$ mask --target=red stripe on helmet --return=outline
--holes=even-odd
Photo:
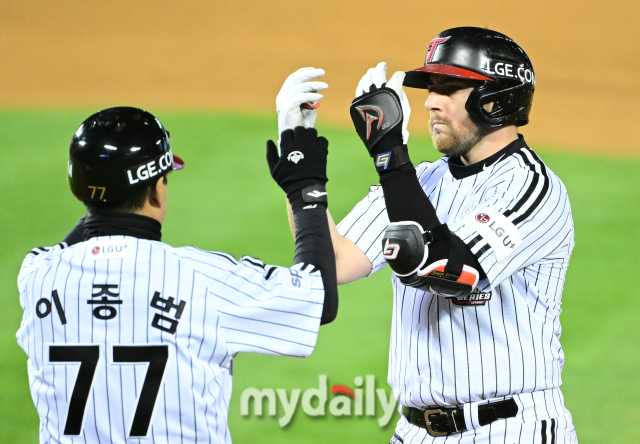
[[[428,64],[424,66],[407,72],[424,72],[438,74],[455,77],[468,79],[479,80],[493,81],[493,79],[482,75],[475,72],[453,66],[441,64]]]

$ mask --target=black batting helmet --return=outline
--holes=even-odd
[[[103,110],[89,117],[80,125],[71,142],[69,154],[68,180],[71,191],[80,201],[89,202],[122,203],[132,198],[149,186],[152,182],[174,170],[183,168],[184,163],[179,157],[172,154],[169,141],[169,134],[157,118],[142,109],[127,107],[117,107]]]
[[[428,88],[430,73],[482,81],[470,94],[465,106],[468,113],[484,127],[495,128],[511,124],[518,126],[527,125],[535,87],[535,77],[532,65],[524,50],[512,39],[498,32],[482,28],[470,27],[460,27],[446,30],[428,43],[424,66],[407,72],[404,82],[405,86],[417,88]],[[491,101],[496,104],[491,112],[486,111],[483,106]]]

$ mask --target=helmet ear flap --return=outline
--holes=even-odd
[[[522,126],[528,123],[528,116],[531,108],[533,96],[533,87],[529,84],[519,82],[509,85],[502,81],[488,82],[472,90],[465,104],[465,110],[479,123],[488,128],[497,128],[511,124]],[[484,106],[491,102],[495,103],[490,112]]]

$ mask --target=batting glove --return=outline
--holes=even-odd
[[[370,68],[360,81],[356,90],[356,99],[361,96],[371,91],[373,86],[374,90],[380,88],[387,87],[395,91],[400,101],[403,115],[402,130],[403,144],[408,144],[409,134],[407,127],[411,112],[410,104],[403,89],[403,82],[406,74],[402,71],[395,72],[387,83],[386,76],[387,62],[381,62],[374,68]]]
[[[313,128],[317,115],[315,109],[319,106],[318,101],[324,97],[317,92],[327,89],[328,85],[323,82],[316,82],[310,81],[325,76],[325,70],[310,67],[308,68],[301,68],[289,76],[284,83],[276,99],[276,103],[278,118],[279,135],[286,130],[301,126],[305,128]]]
[[[314,208],[319,204],[327,207],[327,196],[325,184],[328,180],[326,173],[326,168],[328,152],[328,142],[326,138],[317,136],[317,131],[313,128],[306,128],[299,126],[293,130],[289,129],[284,131],[281,135],[280,154],[273,140],[268,140],[267,145],[267,160],[272,177],[285,192],[294,210],[303,207],[310,206]]]
[[[387,84],[386,77],[386,63],[382,62],[375,67],[369,70],[361,80],[356,91],[357,98],[351,103],[350,114],[356,130],[372,158],[379,174],[394,170],[410,161],[406,144],[409,136],[407,129],[410,106],[402,88],[402,83],[405,76],[404,72],[396,72]]]

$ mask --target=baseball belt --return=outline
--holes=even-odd
[[[432,436],[445,436],[467,431],[464,414],[464,409],[460,407],[456,408],[441,408],[424,410],[405,406],[402,406],[402,413],[410,423],[427,430],[428,434]],[[499,419],[503,419],[515,417],[518,411],[518,407],[514,399],[508,399],[507,400],[478,405],[478,419],[481,426],[487,425]]]

